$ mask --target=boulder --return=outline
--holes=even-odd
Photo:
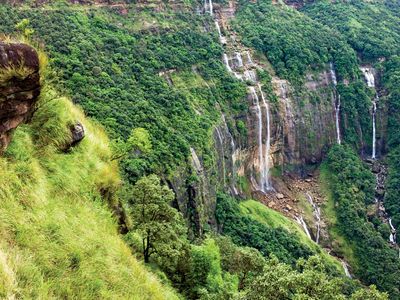
[[[78,122],[75,124],[70,128],[72,136],[72,141],[71,146],[73,146],[82,140],[85,136],[85,131],[83,125],[79,122]]]
[[[6,149],[11,140],[12,131],[22,123],[27,122],[31,117],[35,109],[35,105],[37,101],[40,91],[39,58],[35,49],[25,44],[17,43],[8,43],[0,41],[0,153]]]

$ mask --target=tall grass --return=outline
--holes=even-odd
[[[110,161],[111,155],[106,134],[99,126],[87,120],[81,110],[77,108],[66,98],[57,98],[51,90],[47,89],[43,93],[37,110],[30,125],[22,125],[16,130],[11,143],[4,156],[0,160],[0,298],[37,299],[174,299],[178,298],[170,289],[161,285],[132,255],[129,249],[119,237],[116,224],[102,196],[105,191],[115,191],[119,184],[118,166]],[[78,121],[85,126],[86,137],[77,145],[68,151],[62,151],[70,141],[70,125]]]

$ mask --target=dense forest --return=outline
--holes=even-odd
[[[11,299],[277,299],[400,299],[400,249],[395,237],[400,225],[400,133],[400,7],[397,1],[227,1],[44,1],[8,1],[0,6],[0,144],[0,298]],[[24,58],[12,66],[12,53],[3,49],[27,43],[39,55],[40,95],[19,87],[33,77]],[[29,116],[9,121],[8,116],[23,106],[11,107],[21,98],[36,101]]]

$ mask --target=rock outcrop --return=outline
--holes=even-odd
[[[4,151],[10,142],[12,131],[19,125],[27,121],[31,117],[35,107],[36,102],[40,93],[39,59],[37,52],[31,47],[25,44],[17,43],[8,43],[0,41],[0,152]]]

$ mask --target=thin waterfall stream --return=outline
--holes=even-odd
[[[361,70],[365,78],[368,87],[374,89],[375,91],[375,95],[372,102],[372,124],[373,128],[372,147],[372,153],[371,157],[372,159],[376,159],[376,120],[377,104],[379,101],[379,97],[378,92],[376,89],[376,82],[374,74],[373,69],[368,67],[362,67]]]
[[[310,203],[313,209],[313,215],[315,220],[316,230],[317,230],[316,233],[315,241],[318,245],[320,237],[321,218],[321,210],[319,206],[314,202],[312,195],[308,192],[306,194],[308,202]]]
[[[340,114],[341,100],[340,95],[337,91],[337,78],[333,63],[330,63],[330,69],[331,79],[334,86],[334,90],[335,108],[335,123],[336,129],[337,143],[341,145],[340,125]]]

